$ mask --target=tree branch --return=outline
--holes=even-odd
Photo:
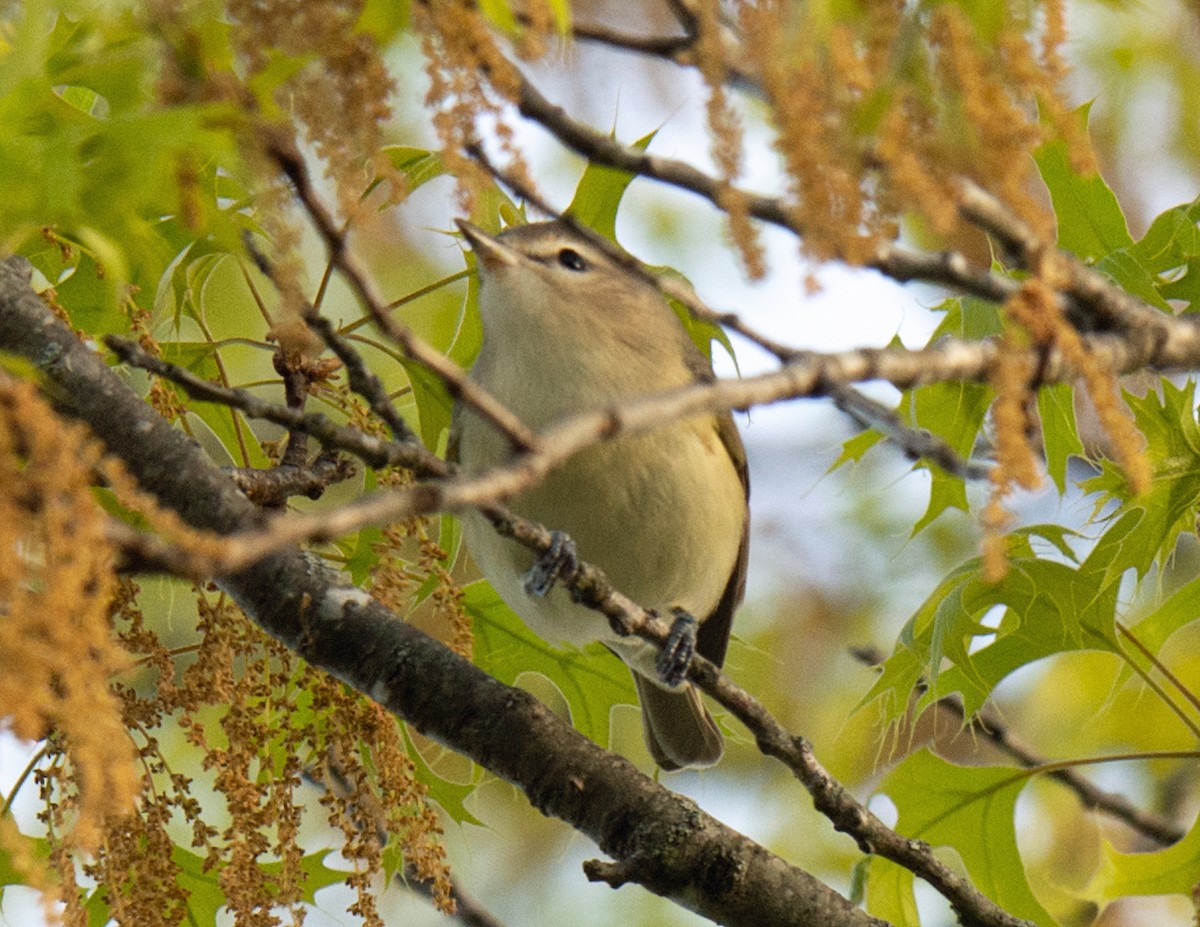
[[[685,162],[650,154],[620,142],[573,118],[542,95],[523,75],[518,75],[515,104],[522,115],[544,127],[563,144],[589,160],[693,192],[720,208],[726,194],[724,182]],[[1154,342],[1170,339],[1175,319],[1141,302],[1071,256],[1056,250],[1069,274],[1062,297],[1068,317],[1078,322],[1083,315],[1099,323],[1085,327],[1120,330],[1146,343],[1139,350],[1153,353]],[[966,258],[957,252],[931,253],[915,251],[893,242],[884,242],[865,265],[901,282],[916,280],[950,286],[966,293],[1000,303],[1018,290],[1019,282],[992,271],[972,268]],[[960,180],[957,206],[964,219],[993,234],[1027,269],[1047,247],[1014,213],[981,188],[967,180]],[[737,190],[750,216],[804,235],[794,209],[781,198]]]
[[[435,483],[424,482],[385,493],[368,494],[338,508],[311,515],[287,515],[274,520],[269,527],[230,538],[219,558],[204,567],[220,572],[240,568],[282,547],[309,541],[327,541],[369,526],[440,511],[458,512],[472,507],[495,513],[501,501],[537,483],[545,474],[585,447],[626,434],[645,432],[682,418],[806,397],[828,396],[841,385],[879,379],[903,389],[943,381],[986,381],[992,372],[997,350],[995,343],[944,339],[931,347],[914,350],[898,348],[865,348],[825,354],[811,353],[772,372],[736,380],[722,380],[649,395],[620,404],[575,415],[540,434],[540,447],[476,477],[457,476]],[[1119,373],[1150,367],[1164,370],[1200,368],[1200,325],[1181,318],[1173,321],[1171,339],[1146,354],[1147,344],[1131,344],[1116,335],[1094,335],[1084,338],[1090,350]],[[1059,351],[1031,353],[1041,375],[1032,387],[1068,379],[1074,373]],[[530,544],[540,551],[549,545],[548,536],[538,525],[512,526],[521,520],[506,512],[507,531],[534,531]]]
[[[271,422],[291,431],[310,435],[329,450],[343,450],[353,454],[374,468],[402,466],[426,477],[446,474],[444,467],[431,469],[428,465],[429,452],[417,441],[387,441],[349,426],[337,425],[325,415],[264,401],[248,390],[225,387],[200,377],[179,366],[162,360],[146,351],[133,340],[109,334],[103,339],[106,346],[128,365],[140,368],[180,385],[192,399],[220,404],[239,409],[249,417]]]
[[[230,468],[226,471],[237,487],[257,505],[272,508],[280,507],[291,497],[302,495],[311,499],[319,499],[330,485],[349,479],[355,474],[355,467],[351,462],[334,453],[323,453],[309,462],[298,464],[284,463],[268,469],[245,467]]]
[[[829,391],[836,407],[865,429],[874,429],[893,443],[911,460],[929,460],[946,472],[965,480],[986,479],[991,464],[964,459],[943,439],[929,431],[908,426],[894,411],[857,390],[847,386],[832,386]]]
[[[726,197],[724,182],[683,161],[658,156],[624,144],[578,120],[543,96],[530,81],[519,75],[515,104],[522,115],[547,129],[560,143],[593,162],[652,179],[695,193],[721,209]],[[991,300],[1001,300],[1017,290],[1016,282],[990,271],[972,269],[964,256],[956,252],[930,253],[915,251],[894,243],[882,243],[867,266],[901,282],[919,279],[952,285],[965,292]],[[753,217],[803,235],[803,231],[792,208],[781,198],[738,189],[736,194]]]
[[[1152,341],[1170,337],[1163,323],[1171,317],[1139,300],[1111,282],[1099,272],[1086,266],[1074,256],[1053,247],[1004,204],[974,182],[964,179],[959,181],[959,210],[964,217],[994,237],[1016,262],[1017,266],[1035,273],[1043,257],[1053,253],[1068,275],[1063,291],[1069,298],[1077,326],[1087,329],[1120,331],[1130,337],[1147,338]],[[1089,318],[1080,320],[1081,313]]]
[[[858,927],[880,924],[823,884],[702,812],[693,802],[667,790],[579,734],[528,693],[507,687],[402,620],[361,590],[340,584],[319,559],[289,548],[220,579],[220,584],[262,628],[309,661],[364,693],[429,736],[466,755],[526,792],[534,806],[573,825],[619,862],[638,862],[637,882],[723,925],[783,924]],[[60,322],[28,287],[29,267],[19,259],[0,262],[0,347],[31,360],[55,387],[60,410],[85,422],[145,487],[197,529],[227,533],[261,524],[262,515],[187,437],[164,422]]]

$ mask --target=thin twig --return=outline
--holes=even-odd
[[[278,348],[272,355],[273,366],[283,379],[286,406],[302,412],[307,403],[311,381],[307,365],[298,359],[291,359],[282,348]],[[307,462],[307,436],[301,432],[291,431],[279,465],[298,469],[304,467]]]
[[[720,208],[728,192],[722,181],[682,161],[654,155],[622,143],[577,120],[544,97],[523,75],[517,82],[515,104],[522,115],[544,127],[564,145],[594,162],[693,192]],[[1067,254],[1060,252],[1069,271],[1068,287],[1062,296],[1069,318],[1078,319],[1081,312],[1099,319],[1101,329],[1115,328],[1140,341],[1139,352],[1154,353],[1155,343],[1171,338],[1175,319],[1151,308]],[[923,253],[892,242],[883,242],[865,265],[901,282],[920,280],[956,287],[959,291],[994,301],[1002,301],[1016,291],[1020,284],[996,272],[974,268],[957,252]],[[1028,239],[1017,218],[982,189],[963,181],[958,206],[964,218],[1002,238],[1018,257],[1031,254]],[[735,191],[751,216],[788,229],[803,237],[804,231],[795,208],[779,197],[739,190]]]
[[[1192,706],[1193,710],[1200,711],[1200,700],[1194,691],[1134,634],[1132,630],[1123,623],[1118,621],[1116,627],[1119,635],[1129,641],[1151,666],[1158,670],[1167,680],[1174,689]]]
[[[898,446],[903,453],[912,460],[930,460],[947,473],[965,480],[985,479],[990,471],[990,464],[963,459],[946,441],[929,431],[909,426],[891,409],[851,387],[838,385],[830,388],[829,392],[836,406],[864,428],[874,429]]]
[[[256,504],[269,508],[281,507],[290,497],[303,496],[313,500],[321,498],[328,486],[352,478],[356,471],[353,464],[334,453],[322,453],[309,462],[298,464],[283,463],[269,469],[247,468],[230,468],[226,470],[237,486]]]
[[[945,339],[930,347],[914,351],[893,347],[808,355],[766,374],[699,384],[644,396],[615,405],[574,415],[541,433],[538,451],[519,455],[479,476],[458,476],[435,483],[420,483],[385,493],[369,494],[331,511],[277,518],[263,531],[229,538],[220,561],[209,566],[219,572],[234,570],[286,545],[332,539],[374,525],[433,512],[480,508],[495,522],[516,518],[499,510],[498,503],[536,484],[548,472],[585,447],[626,434],[642,433],[683,418],[804,397],[828,396],[835,387],[868,380],[882,380],[903,389],[940,381],[986,381],[993,368],[997,349],[994,343]],[[1085,336],[1089,349],[1118,372],[1151,365],[1163,369],[1200,367],[1200,327],[1187,325],[1155,355],[1145,356],[1117,335]],[[1043,363],[1036,386],[1074,375],[1071,368],[1058,351],[1035,354]],[[548,534],[534,533],[534,537],[548,541]]]
[[[178,384],[194,399],[222,404],[241,410],[249,417],[272,422],[290,431],[310,435],[327,449],[342,450],[355,455],[372,467],[404,466],[424,477],[445,476],[448,472],[444,464],[417,441],[406,442],[390,441],[370,435],[350,426],[338,425],[323,414],[307,412],[264,401],[248,390],[221,386],[199,377],[187,370],[149,354],[134,341],[110,334],[103,341],[124,363],[140,368]]]
[[[454,398],[461,400],[505,435],[515,450],[525,451],[536,447],[538,437],[510,411],[468,377],[466,373],[445,355],[438,351],[387,312],[387,303],[377,293],[368,275],[349,251],[345,237],[317,196],[302,158],[294,148],[272,138],[267,145],[267,151],[294,186],[297,196],[326,246],[331,264],[339,270],[379,329],[403,348],[406,354],[438,376]],[[325,338],[325,332],[318,327],[318,332]]]
[[[351,388],[366,399],[372,412],[385,423],[398,442],[417,442],[415,434],[390,400],[380,378],[367,367],[361,356],[349,346],[346,340],[331,322],[320,314],[314,302],[303,305],[303,318],[305,323],[337,358],[345,368]],[[273,263],[255,244],[252,238],[247,234],[244,244],[260,271],[273,282],[277,280]],[[321,288],[323,292],[328,279],[328,272],[323,279]]]

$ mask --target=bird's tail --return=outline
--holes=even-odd
[[[703,704],[698,690],[691,683],[678,690],[664,689],[635,672],[634,677],[641,701],[644,737],[651,754],[658,765],[668,771],[686,767],[706,767],[717,763],[723,752],[723,739],[714,720]]]

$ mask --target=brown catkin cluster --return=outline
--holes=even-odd
[[[708,88],[706,115],[709,133],[712,139],[711,152],[723,185],[717,201],[728,217],[730,235],[739,252],[746,272],[751,279],[760,279],[766,275],[765,256],[750,219],[746,198],[735,188],[734,183],[742,172],[744,159],[744,140],[741,120],[725,88],[728,66],[724,56],[720,4],[714,0],[703,0],[697,7],[697,63]]]
[[[997,363],[992,372],[992,384],[997,394],[991,410],[996,464],[989,473],[992,492],[981,518],[984,534],[983,548],[984,578],[990,581],[999,581],[1007,572],[1007,543],[1004,536],[1011,523],[1011,516],[1004,504],[1005,499],[1015,486],[1032,489],[1040,485],[1041,473],[1031,440],[1034,424],[1031,386],[1034,370],[1027,351],[1028,340],[1018,328],[1009,325],[1004,331]]]
[[[486,20],[476,4],[467,0],[430,0],[413,6],[413,23],[420,35],[430,85],[425,102],[434,111],[433,124],[439,139],[444,167],[457,178],[462,210],[470,214],[476,198],[490,182],[486,173],[464,153],[479,142],[478,125],[486,120],[505,154],[510,158],[509,172],[527,189],[536,188],[520,153],[514,146],[512,130],[502,116],[503,101],[516,98],[519,78],[514,66],[500,50]]]
[[[304,853],[299,841],[305,775],[337,758],[346,787],[326,803],[330,820],[347,838],[342,853],[358,867],[346,880],[358,893],[354,908],[368,924],[382,926],[371,897],[383,865],[381,833],[404,855],[411,877],[431,882],[438,906],[454,909],[437,816],[425,800],[397,722],[362,696],[307,665],[247,620],[227,598],[210,585],[193,589],[197,618],[194,642],[171,651],[138,607],[138,586],[113,576],[105,513],[93,497],[92,483],[99,478],[120,504],[138,511],[154,530],[203,559],[217,556],[221,539],[192,530],[145,493],[79,426],[60,420],[29,384],[4,378],[0,384],[0,543],[17,556],[0,559],[0,598],[7,610],[0,628],[0,700],[14,734],[47,741],[33,775],[50,849],[48,869],[30,876],[64,907],[55,917],[71,927],[85,927],[89,912],[81,905],[78,872],[108,887],[109,914],[121,925],[173,925],[185,920],[189,898],[175,854],[174,824],[187,823],[198,858],[219,879],[226,905],[241,926],[267,927],[304,920]],[[410,596],[430,575],[436,579],[430,598],[461,650],[466,650],[459,590],[439,562],[445,558],[420,524],[411,529],[417,557],[409,583]],[[173,770],[179,747],[164,748],[157,738],[174,720],[196,752],[228,825],[217,829],[214,801],[197,799],[191,779]],[[14,847],[13,864],[34,867],[18,835],[5,831],[0,839]]]
[[[138,812],[111,826],[85,872],[108,885],[126,887],[113,913],[123,925],[177,924],[186,910],[187,894],[180,889],[167,826],[172,819],[190,824],[193,849],[220,884],[226,905],[241,926],[267,927],[304,920],[305,858],[300,836],[308,780],[324,784],[320,799],[329,820],[346,837],[341,853],[357,867],[345,881],[357,892],[353,907],[371,927],[383,927],[368,892],[378,886],[384,843],[393,841],[413,867],[410,876],[433,883],[436,901],[447,911],[453,907],[438,820],[414,774],[399,725],[390,715],[323,672],[309,666],[246,619],[227,597],[210,586],[194,587],[198,643],[168,651],[136,606],[137,587],[129,586],[118,596],[120,640],[130,652],[142,654],[139,683],[117,686],[131,740],[138,744],[140,762],[153,784],[142,795]],[[223,806],[224,828],[213,827],[215,804],[196,798],[192,780],[174,771],[156,735],[170,716],[176,719],[188,743],[198,752],[207,783]]]
[[[432,521],[429,517],[418,517],[402,522],[385,525],[373,548],[378,559],[370,572],[368,587],[373,597],[400,615],[408,615],[419,601],[428,598],[439,626],[438,636],[444,631],[447,644],[458,654],[469,660],[474,650],[470,619],[462,605],[462,590],[445,565],[447,555],[433,538],[431,531]],[[330,402],[341,409],[353,425],[370,434],[384,436],[384,425],[366,409],[361,400],[344,388],[324,387],[323,394]],[[382,487],[397,488],[411,482],[412,474],[399,468],[379,472],[379,482]]]
[[[384,927],[376,909],[373,884],[382,867],[384,849],[394,841],[403,852],[406,877],[430,883],[435,904],[445,913],[454,913],[455,907],[438,816],[426,799],[426,789],[415,777],[415,770],[396,720],[379,706],[348,694],[331,679],[329,684],[314,688],[314,709],[331,722],[325,751],[315,762],[312,775],[327,786],[321,800],[333,825],[341,830],[345,841],[341,853],[358,865],[346,881],[356,891],[356,900],[347,910],[364,918],[366,924]]]
[[[1066,71],[1058,50],[1065,38],[1061,2],[1043,4],[1040,31],[1023,4],[1004,3],[997,13],[973,18],[970,12],[954,4],[914,5],[891,0],[854,7],[835,17],[811,7],[779,1],[739,5],[739,25],[776,133],[776,144],[789,179],[792,217],[810,257],[869,263],[879,243],[893,238],[902,218],[915,218],[933,234],[946,239],[964,226],[955,204],[955,183],[969,177],[999,197],[1042,234],[1051,231],[1051,220],[1035,195],[1030,152],[1048,138],[1062,137],[1080,167],[1088,162],[1079,123],[1060,100],[1058,84]]]
[[[1141,437],[1127,407],[1118,400],[1118,386],[1113,372],[1087,349],[1078,331],[1063,316],[1057,296],[1065,283],[1065,270],[1054,252],[1045,252],[1036,271],[1004,305],[1006,324],[992,381],[998,395],[991,411],[996,450],[996,465],[991,472],[992,496],[983,514],[985,577],[999,580],[1006,571],[1005,545],[1001,536],[1011,521],[1002,501],[1014,485],[1033,489],[1041,482],[1037,456],[1032,445],[1035,372],[1029,353],[1030,346],[1040,351],[1057,350],[1081,380],[1134,494],[1148,490],[1152,475]]]
[[[254,77],[271,66],[273,49],[295,56],[311,55],[314,61],[281,82],[274,92],[276,104],[282,112],[296,115],[304,125],[306,138],[326,165],[326,175],[334,182],[340,211],[347,220],[353,218],[369,185],[378,178],[390,181],[395,199],[404,193],[402,181],[382,152],[384,123],[391,113],[389,98],[395,86],[373,36],[357,28],[364,0],[280,0],[268,4],[249,0],[229,0],[228,9],[237,26],[233,36],[253,82]]]
[[[440,627],[445,629],[449,648],[469,660],[473,651],[473,638],[470,621],[461,604],[462,591],[444,565],[446,554],[430,536],[430,521],[423,517],[405,522],[389,524],[381,530],[381,538],[373,546],[379,562],[371,569],[369,588],[372,596],[398,614],[404,615],[411,611],[415,604],[428,598]],[[383,485],[402,485],[384,479]]]
[[[969,177],[981,183],[1042,232],[1048,231],[1050,219],[1032,198],[1029,153],[1045,136],[1031,103],[1037,88],[1026,85],[1021,79],[1028,72],[1020,66],[1030,54],[1029,37],[1016,25],[1000,32],[994,49],[976,32],[966,14],[955,6],[938,6],[931,17],[930,37],[935,53],[934,75],[946,93],[946,116],[942,128],[948,139],[947,151],[953,159],[950,165],[957,175]]]
[[[838,258],[863,264],[873,252],[876,233],[873,209],[867,197],[865,157],[848,111],[850,102],[860,94],[853,83],[835,70],[832,63],[852,57],[848,48],[836,55],[808,40],[804,23],[796,19],[796,7],[786,3],[743,4],[739,19],[748,53],[759,69],[761,83],[777,133],[776,144],[788,175],[793,225],[803,230],[803,247],[807,254],[818,259]],[[828,37],[832,43],[846,37],[840,33]]]
[[[0,599],[5,617],[0,623],[0,700],[9,727],[17,736],[32,740],[51,738],[60,770],[69,770],[70,786],[55,792],[64,812],[58,832],[75,846],[91,850],[98,845],[108,820],[131,813],[141,780],[109,678],[130,664],[127,653],[111,638],[109,609],[114,587],[113,552],[105,534],[105,515],[91,491],[92,477],[102,458],[100,447],[81,426],[61,420],[30,384],[0,376],[0,533]]]
[[[1113,371],[1088,350],[1078,330],[1063,317],[1056,294],[1065,280],[1065,269],[1061,269],[1054,252],[1046,252],[1038,275],[1027,281],[1017,295],[1004,306],[1007,316],[1027,330],[1038,345],[1056,348],[1078,376],[1096,412],[1099,423],[1111,442],[1112,453],[1125,474],[1132,492],[1138,495],[1148,490],[1152,476],[1150,464],[1144,452],[1144,442],[1128,408],[1119,399],[1119,386]]]

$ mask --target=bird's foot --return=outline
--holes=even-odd
[[[533,565],[523,576],[522,584],[527,596],[541,598],[548,594],[559,580],[569,581],[578,569],[579,561],[575,543],[562,531],[551,531],[551,546],[536,559]]]
[[[682,608],[671,609],[675,617],[667,640],[656,661],[656,670],[663,684],[675,689],[684,682],[693,656],[695,652],[698,623],[694,616]]]

